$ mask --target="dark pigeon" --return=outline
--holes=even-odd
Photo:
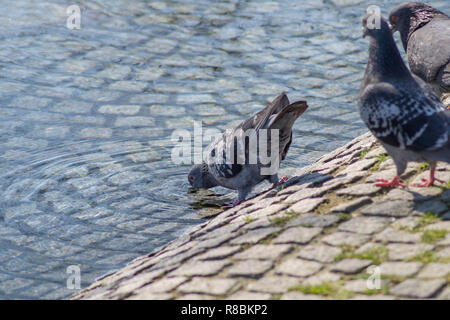
[[[206,151],[206,156],[202,164],[194,165],[188,176],[189,183],[195,188],[209,188],[217,186],[221,186],[231,189],[238,190],[238,199],[227,207],[232,207],[243,201],[251,191],[254,186],[265,180],[269,180],[274,186],[285,181],[285,176],[282,180],[278,179],[277,171],[280,163],[286,156],[292,141],[292,127],[297,118],[308,108],[306,101],[298,101],[290,104],[286,94],[282,93],[264,109],[241,123],[235,128],[226,130],[219,139],[213,141]],[[261,159],[261,155],[271,155],[272,129],[277,129],[279,135],[278,154],[274,154],[276,171],[266,175],[261,169],[268,169],[271,165],[265,160]],[[267,150],[259,150],[255,149],[264,138],[263,131],[267,136]]]
[[[404,50],[407,54],[408,62],[411,72],[419,77],[426,82],[433,86],[434,91],[442,100],[450,98],[450,17],[444,13],[426,4],[417,2],[407,2],[396,7],[390,12],[389,21],[393,32],[399,31]]]
[[[424,183],[416,186],[425,187],[432,185],[434,181],[443,182],[434,177],[437,160],[450,163],[450,111],[446,110],[443,104],[432,92],[430,87],[419,78],[411,74],[404,63],[396,46],[387,22],[381,17],[380,28],[369,28],[367,22],[371,15],[366,15],[362,20],[364,35],[370,37],[369,57],[363,81],[359,92],[358,103],[360,114],[364,122],[373,134],[385,148],[394,160],[397,170],[397,176],[391,181],[380,179],[377,185],[386,187],[403,186],[397,178],[404,172],[409,161],[427,161],[430,165],[430,179],[424,179]]]

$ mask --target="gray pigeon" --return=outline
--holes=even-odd
[[[426,4],[417,2],[407,2],[396,7],[390,12],[389,19],[392,32],[399,31],[404,50],[407,54],[408,62],[411,72],[419,77],[426,82],[433,86],[434,92],[443,100],[450,96],[450,17],[444,13]]]
[[[261,111],[241,123],[237,127],[225,131],[220,138],[213,141],[208,148],[202,164],[194,165],[188,175],[188,180],[193,188],[209,188],[217,186],[221,186],[231,189],[238,190],[238,200],[223,207],[233,207],[242,202],[251,191],[254,186],[267,179],[271,182],[274,186],[285,181],[285,177],[279,181],[277,173],[280,162],[285,159],[292,140],[292,127],[297,118],[308,108],[306,101],[299,101],[289,104],[288,96],[283,92],[271,103]],[[269,163],[262,155],[272,156],[272,141],[278,152],[273,154],[274,161]],[[278,146],[273,135],[278,133]],[[269,169],[275,164],[275,170]],[[266,147],[261,143],[266,141]]]
[[[428,187],[435,181],[444,182],[434,177],[437,160],[450,163],[450,111],[446,110],[443,104],[432,92],[430,87],[419,78],[411,74],[404,63],[396,46],[387,22],[381,17],[380,28],[369,28],[367,21],[371,15],[367,15],[362,19],[363,29],[363,36],[370,36],[369,57],[363,81],[359,93],[358,104],[361,117],[366,125],[385,148],[394,160],[397,170],[397,176],[392,180],[379,179],[379,186],[392,187],[399,186],[406,187],[399,182],[398,177],[404,172],[409,161],[427,161],[430,165],[430,179],[423,179],[424,183],[416,186]]]

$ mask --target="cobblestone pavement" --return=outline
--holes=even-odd
[[[310,299],[372,299],[427,298],[450,299],[450,183],[429,188],[416,188],[412,186],[430,173],[422,164],[410,164],[401,179],[410,186],[406,189],[388,189],[374,186],[376,178],[391,178],[395,167],[392,160],[370,134],[365,134],[307,167],[289,181],[285,187],[262,194],[198,226],[194,230],[154,253],[136,259],[123,269],[98,281],[75,295],[74,299]],[[450,182],[450,165],[440,164],[436,175],[440,178]]]
[[[282,167],[284,174],[293,174],[319,157],[365,132],[354,103],[367,58],[367,42],[361,39],[360,17],[370,3],[356,0],[307,1],[191,1],[83,0],[77,1],[49,0],[37,1],[18,0],[1,3],[4,14],[0,16],[0,245],[0,298],[65,298],[75,291],[66,288],[67,266],[78,265],[81,271],[81,286],[85,287],[101,275],[124,266],[128,261],[162,246],[184,234],[194,226],[203,222],[204,210],[197,210],[199,199],[209,199],[213,202],[236,196],[220,188],[215,193],[187,194],[186,167],[174,165],[170,159],[172,131],[178,128],[192,129],[193,120],[203,120],[206,127],[223,129],[250,115],[283,90],[293,99],[307,99],[310,108],[295,125],[294,142]],[[66,29],[67,7],[77,3],[81,8],[81,30]],[[438,7],[450,12],[449,1],[430,1]],[[381,6],[384,14],[400,0]],[[270,266],[265,261],[260,267],[260,273]],[[243,264],[232,272],[239,273],[246,269]]]

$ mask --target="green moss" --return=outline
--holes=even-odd
[[[300,285],[289,288],[289,291],[297,291],[301,292],[305,294],[313,294],[318,295],[325,296],[332,299],[346,299],[351,297],[355,294],[347,290],[341,288],[342,282],[324,282],[317,285]]]
[[[273,294],[270,298],[270,300],[280,300],[282,296],[282,294]]]
[[[244,216],[244,221],[248,223],[252,222],[256,219],[254,219],[248,216],[246,216],[245,218]]]
[[[422,163],[419,165],[418,172],[419,173],[429,170],[430,170],[430,168],[429,164],[425,162],[426,163]]]
[[[375,157],[379,160],[368,170],[371,171],[375,171],[379,170],[380,164],[387,160],[389,156],[385,153],[383,154],[378,155]]]
[[[359,159],[364,159],[367,154],[368,154],[369,150],[365,149],[363,149],[360,153],[359,157],[361,158]]]
[[[447,230],[425,230],[422,235],[421,240],[426,243],[434,243],[443,239],[444,239],[447,233]]]
[[[420,253],[409,259],[407,260],[410,261],[417,261],[421,262],[426,263],[434,262],[438,260],[437,258],[432,251],[425,251],[421,253]]]
[[[388,256],[388,249],[384,246],[380,245],[373,248],[368,249],[360,253],[355,253],[353,248],[345,247],[340,247],[343,249],[342,253],[336,256],[335,259],[336,262],[344,259],[349,258],[363,259],[372,260],[373,264],[377,265],[387,260]]]
[[[438,214],[435,213],[430,211],[426,211],[425,214],[420,217],[418,226],[421,227],[425,226],[429,224],[434,223],[441,220],[441,219]]]

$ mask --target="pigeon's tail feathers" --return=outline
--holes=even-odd
[[[297,118],[301,116],[306,110],[308,106],[306,101],[297,101],[287,106],[283,109],[271,119],[269,124],[268,124],[267,128],[272,129],[281,129],[279,130],[287,129],[291,129],[293,125]]]
[[[276,114],[280,112],[287,106],[289,105],[289,100],[285,92],[282,92],[279,96],[268,105],[263,110],[256,114],[253,121],[254,121],[253,126],[256,131],[262,128],[267,126],[267,123],[272,115]]]

